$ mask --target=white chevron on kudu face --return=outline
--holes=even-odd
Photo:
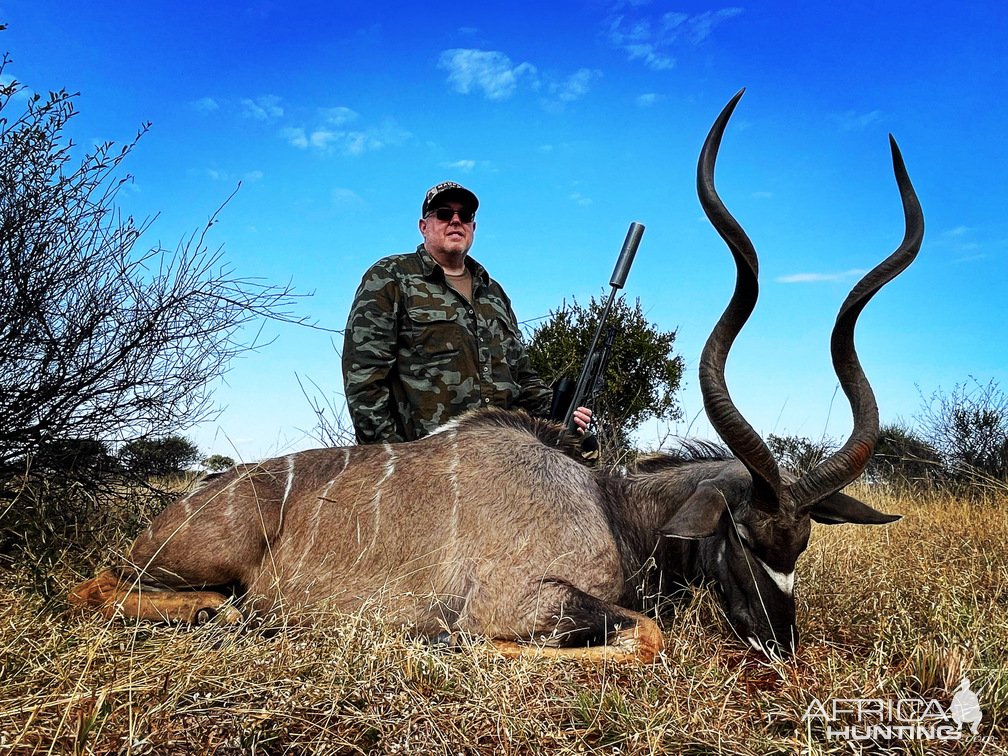
[[[783,593],[789,596],[793,596],[795,574],[793,571],[789,573],[784,573],[773,569],[762,560],[754,556],[758,563]]]

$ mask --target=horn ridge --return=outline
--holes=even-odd
[[[854,427],[846,444],[804,476],[788,486],[789,498],[802,508],[807,508],[850,483],[862,473],[871,457],[880,432],[878,408],[873,391],[859,361],[854,344],[854,331],[857,319],[871,298],[912,263],[919,251],[923,239],[924,223],[922,209],[909,177],[901,153],[891,133],[889,137],[895,176],[903,204],[905,228],[904,238],[896,250],[861,279],[850,292],[840,309],[831,337],[831,351],[834,369],[851,406]]]
[[[736,265],[736,284],[729,303],[711,333],[702,351],[699,368],[699,382],[706,413],[714,429],[737,458],[747,467],[753,479],[755,505],[771,511],[779,507],[781,486],[779,467],[765,442],[740,413],[729,395],[724,373],[728,354],[733,343],[753,311],[758,297],[758,260],[754,247],[745,232],[720,199],[714,184],[714,171],[717,155],[726,125],[745,90],[741,89],[726,105],[714,123],[706,139],[698,162],[697,177],[698,196],[707,217],[731,251]]]

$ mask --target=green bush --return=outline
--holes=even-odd
[[[182,436],[172,435],[163,438],[155,439],[139,439],[123,444],[118,456],[125,469],[136,476],[163,476],[176,475],[185,471],[203,458],[197,446]]]
[[[897,423],[882,425],[880,437],[875,449],[875,453],[869,464],[868,474],[876,479],[902,485],[911,485],[915,487],[930,487],[940,484],[944,478],[944,467],[941,456],[937,450],[921,436],[920,432]]]
[[[206,457],[202,462],[203,467],[212,472],[220,472],[229,469],[235,465],[234,459],[228,456],[217,454]]]
[[[936,390],[929,398],[925,399],[918,419],[923,437],[939,454],[952,479],[963,480],[982,478],[1008,483],[1008,397],[993,379],[984,384],[971,376],[968,381],[955,385],[951,391]]]
[[[594,410],[601,440],[622,450],[628,447],[628,435],[647,419],[654,417],[671,421],[681,418],[681,409],[676,395],[683,371],[683,358],[672,353],[677,331],[662,331],[647,321],[638,299],[632,308],[621,295],[615,301],[607,323],[616,329],[607,367]],[[574,303],[552,312],[547,320],[533,330],[530,340],[529,353],[532,365],[548,384],[564,374],[576,380],[589,349],[604,308],[604,300],[592,298],[587,306]]]

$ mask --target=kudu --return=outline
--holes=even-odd
[[[653,455],[622,474],[587,468],[562,448],[563,427],[522,414],[490,409],[465,415],[426,438],[407,444],[318,449],[237,467],[166,508],[133,543],[125,565],[79,585],[70,600],[114,616],[194,621],[215,613],[229,621],[242,616],[213,587],[240,585],[249,613],[274,611],[297,618],[317,606],[352,611],[372,601],[388,619],[430,636],[456,632],[487,637],[505,653],[652,660],[664,644],[653,614],[662,592],[677,584],[711,583],[737,636],[766,653],[787,655],[797,643],[793,589],[795,564],[810,539],[810,522],[880,524],[896,520],[840,492],[867,465],[879,433],[877,406],[852,342],[855,321],[871,297],[912,262],[923,238],[923,216],[895,143],[890,136],[896,179],[902,197],[907,235],[896,251],[855,285],[839,312],[831,342],[833,365],[852,408],[854,429],[843,448],[798,479],[780,470],[768,447],[732,404],[723,375],[728,352],[757,299],[757,258],[750,240],[719,199],[712,182],[718,145],[741,91],[724,108],[705,141],[698,165],[698,193],[706,214],[732,251],[738,272],[734,293],[701,353],[700,384],[709,421],[734,455]]]

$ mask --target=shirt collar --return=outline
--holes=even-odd
[[[419,244],[416,251],[422,263],[424,276],[428,278],[435,276],[436,270],[440,272],[442,279],[444,274],[443,270],[426,249],[424,244]],[[489,275],[483,266],[471,256],[467,254],[465,258],[464,263],[473,276],[474,280],[478,280],[484,284],[489,284]]]

